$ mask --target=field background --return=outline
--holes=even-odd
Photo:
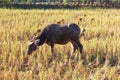
[[[64,9],[56,10],[58,9],[40,10],[34,9],[30,10],[6,9],[0,9],[0,80],[120,80],[120,30],[120,10],[118,9],[80,9],[76,10]],[[76,55],[80,53],[77,51],[75,52],[74,59],[69,58],[71,50],[70,43],[66,45],[55,45],[55,59],[53,59],[50,63],[49,60],[51,56],[51,51],[49,46],[45,44],[43,45],[31,55],[26,57],[25,55],[25,51],[27,48],[28,41],[37,30],[38,29],[42,29],[48,24],[52,23],[56,23],[62,19],[64,19],[64,23],[75,23],[79,25],[82,30],[85,29],[85,33],[83,37],[82,36],[80,40],[83,45],[83,53],[86,54],[87,64],[85,65],[82,64],[82,60]]]

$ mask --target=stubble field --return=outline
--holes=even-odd
[[[71,10],[67,9],[55,10],[49,9],[51,10],[39,10],[35,9],[31,10],[7,9],[0,9],[0,80],[120,80],[120,26],[120,10],[114,9],[85,9]],[[51,62],[49,61],[51,57],[51,51],[50,47],[46,44],[43,45],[31,55],[26,57],[25,52],[27,48],[27,44],[29,40],[32,36],[38,29],[42,29],[48,24],[52,23],[56,23],[62,19],[64,19],[64,23],[75,23],[79,25],[82,30],[85,29],[84,37],[83,35],[80,39],[80,40],[83,45],[83,52],[86,56],[86,63],[84,66],[82,63],[83,59],[82,61],[80,57],[78,57],[79,52],[77,50],[74,54],[74,59],[69,58],[71,51],[70,42],[66,45],[55,45],[55,57]]]

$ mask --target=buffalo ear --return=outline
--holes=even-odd
[[[35,45],[38,45],[40,41],[40,39],[38,39],[34,41]]]

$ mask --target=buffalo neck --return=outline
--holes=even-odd
[[[40,39],[40,40],[37,45],[39,46],[43,44],[44,44],[44,43],[46,39],[46,35],[43,31],[40,35],[38,35],[36,39]]]

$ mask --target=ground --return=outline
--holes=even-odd
[[[15,9],[0,9],[0,79],[3,80],[49,80],[102,80],[119,80],[120,78],[120,54],[119,56],[120,51],[119,46],[120,48],[120,14],[119,16],[120,10],[118,9],[79,9],[75,10],[65,9],[58,9],[51,10],[53,9],[45,10],[33,9],[29,10]],[[40,46],[38,50],[36,50],[33,54],[29,56],[25,56],[25,52],[27,48],[27,44],[30,39],[35,32],[39,29],[43,29],[47,24],[60,22],[59,21],[63,19],[64,19],[64,23],[74,23],[78,24],[81,29],[85,29],[84,37],[83,35],[80,39],[80,40],[83,45],[83,52],[86,56],[86,61],[84,65],[83,63],[84,61],[80,58],[80,54],[78,57],[79,52],[77,50],[74,54],[74,58],[72,59],[69,57],[71,52],[70,42],[66,45],[55,45],[55,58],[50,61],[49,61],[51,57],[51,51],[50,47],[46,44]]]

